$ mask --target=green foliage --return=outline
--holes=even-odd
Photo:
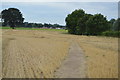
[[[120,31],[104,31],[106,32],[102,32],[103,37],[104,36],[115,37],[120,37]]]
[[[109,21],[105,18],[107,17],[105,17],[101,14],[97,14],[93,15],[85,13],[85,11],[81,9],[80,9],[73,11],[70,15],[69,13],[65,20],[66,22],[66,28],[68,29],[68,33],[72,34],[83,35],[99,35],[103,32],[108,31],[106,30],[111,30],[111,28],[112,24],[116,21],[113,19],[112,20],[108,22]],[[114,29],[118,29],[118,25],[117,27]],[[117,25],[119,21],[118,21],[116,25]]]
[[[87,27],[87,33],[93,35],[99,35],[100,33],[105,31],[109,29],[108,22],[106,19],[106,17],[105,17],[101,14],[96,14],[90,18],[89,19],[86,24],[87,24],[88,29]]]
[[[81,28],[85,27],[81,24],[79,23],[82,22],[83,22],[83,18],[85,14],[85,12],[81,9],[77,10],[76,10],[67,16],[65,20],[66,22],[66,28],[67,28],[69,33],[74,34],[81,34],[77,31],[81,31],[80,27]]]
[[[43,23],[32,23],[24,22],[22,26],[22,27],[31,28],[43,28],[43,27],[55,29],[56,28],[60,28],[65,29],[65,26],[64,26],[57,24],[52,24],[48,23],[50,24],[46,23],[42,24]]]
[[[120,18],[118,18],[113,24],[113,31],[120,31],[120,27],[119,29],[120,25]]]
[[[7,26],[8,25],[14,29],[15,26],[18,26],[22,24],[24,20],[24,17],[23,19],[22,14],[18,9],[14,8],[8,8],[10,9],[6,9],[1,12],[2,18],[3,22],[4,20],[3,26]]]
[[[67,33],[67,30],[61,29],[48,29],[36,28],[30,28],[20,27],[16,27],[16,30],[39,30],[52,31],[61,31],[59,32]],[[0,29],[12,29],[9,27],[0,27]]]

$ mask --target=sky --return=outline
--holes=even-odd
[[[61,25],[65,25],[65,20],[66,16],[76,9],[83,9],[86,13],[91,14],[95,14],[100,13],[107,17],[108,21],[109,20],[113,18],[117,19],[118,15],[118,2],[9,2],[5,1],[7,2],[2,2],[2,4],[1,3],[0,5],[2,5],[2,9],[1,7],[0,10],[1,11],[5,9],[12,8],[17,8],[22,12],[24,19],[25,17],[25,22],[30,22],[43,23],[47,23],[56,24],[56,23]]]
[[[118,2],[120,0],[0,0],[3,2]]]

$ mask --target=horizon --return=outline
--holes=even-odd
[[[2,8],[0,10],[1,11],[5,9],[11,8],[15,8],[19,9],[25,19],[24,22],[35,23],[40,23],[44,24],[45,23],[65,25],[65,19],[67,16],[69,14],[75,10],[78,9],[82,9],[86,12],[85,13],[92,14],[94,14],[92,15],[101,13],[102,15],[106,16],[107,20],[109,20],[113,18],[116,19],[118,18],[118,2],[18,2],[20,3],[16,2],[3,2],[2,4]]]

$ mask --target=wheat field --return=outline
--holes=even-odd
[[[85,56],[86,64],[86,77],[91,78],[117,78],[118,76],[118,38],[105,37],[87,36],[82,36],[74,35],[64,34],[61,32],[55,31],[51,31],[39,30],[41,31],[35,30],[3,30],[2,33],[2,59],[3,63],[2,68],[2,77],[7,78],[54,78],[56,70],[60,68],[60,66],[66,58],[69,53],[69,48],[71,44],[71,43],[76,42],[80,47],[83,51]]]
[[[114,78],[112,77],[117,78],[118,76],[118,40],[117,38],[105,37],[97,37],[93,36],[95,37],[92,36],[88,37],[84,36],[78,39],[79,44],[83,49],[86,56],[87,64],[87,68],[88,74],[86,75],[90,78]]]

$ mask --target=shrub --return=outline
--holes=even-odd
[[[114,37],[120,37],[119,34],[120,36],[120,31],[106,31],[102,33],[103,36],[107,36]]]

